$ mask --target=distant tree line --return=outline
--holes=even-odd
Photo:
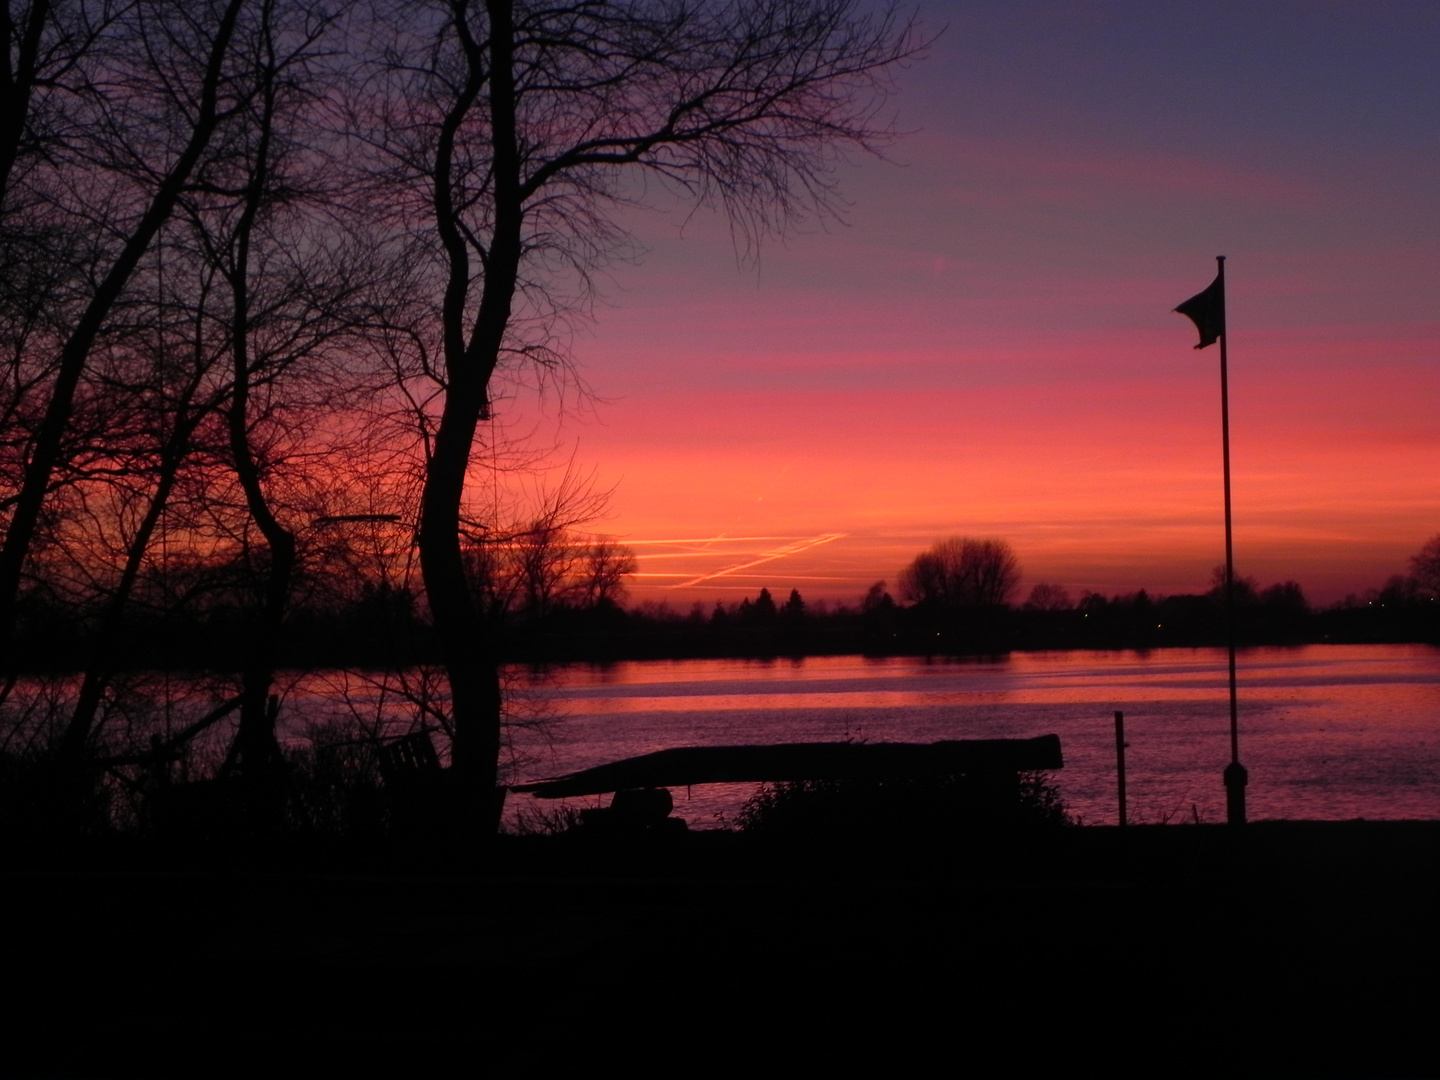
[[[435,660],[437,645],[422,593],[386,534],[396,528],[390,521],[330,522],[331,543],[316,549],[295,576],[287,614],[273,641],[275,663],[286,668],[400,666]],[[464,550],[469,589],[489,620],[516,641],[512,656],[530,651],[532,642],[563,634],[602,632],[624,623],[627,579],[637,568],[633,551],[609,537],[591,535],[539,518]],[[264,579],[242,558],[199,560],[181,555],[168,561],[159,580],[148,580],[135,592],[124,638],[105,645],[111,670],[223,671],[253,635],[254,589]],[[20,671],[81,672],[104,630],[92,607],[54,589],[28,591],[23,609],[25,636],[11,656]]]
[[[634,552],[617,540],[576,530],[552,516],[533,519],[465,552],[467,578],[477,605],[505,632],[504,660],[600,660],[630,657],[808,655],[812,654],[991,655],[1019,649],[1128,648],[1223,645],[1228,633],[1222,568],[1216,568],[1205,592],[1159,596],[1142,589],[1123,594],[1072,593],[1057,582],[1038,582],[1020,599],[1021,567],[1012,547],[1002,540],[955,537],[939,542],[907,564],[897,576],[898,598],[878,580],[857,603],[808,602],[797,587],[677,610],[662,601],[627,606],[627,580],[638,568]],[[438,650],[422,598],[383,541],[391,522],[361,520],[330,523],[331,541],[298,572],[291,610],[276,643],[277,661],[295,667],[424,663],[435,659]],[[1317,610],[1294,580],[1264,586],[1246,575],[1235,580],[1237,638],[1242,645],[1323,642],[1440,641],[1440,541],[1439,536],[1412,560],[1411,572]],[[245,646],[256,574],[244,561],[174,559],[166,569],[163,597],[153,582],[138,592],[125,642],[110,646],[113,665],[132,668],[210,669]],[[24,652],[29,670],[76,670],[89,642],[102,631],[91,607],[69,603],[61,593],[35,591],[26,595]],[[188,598],[183,608],[166,601],[170,593]]]
[[[873,584],[858,604],[807,603],[797,588],[780,605],[767,587],[735,603],[696,604],[686,613],[650,601],[612,617],[602,634],[550,640],[553,655],[580,658],[667,656],[762,656],[866,653],[876,655],[990,655],[1026,649],[1195,647],[1224,645],[1229,635],[1223,568],[1216,568],[1205,592],[1153,597],[1146,589],[1108,596],[1087,590],[1075,598],[1059,583],[1034,584],[1022,602],[1017,602],[1022,570],[1013,549],[1003,540],[953,537],[937,543],[900,571],[897,600],[883,580]],[[1240,645],[1389,642],[1440,642],[1440,544],[1439,535],[1411,560],[1411,574],[1394,576],[1382,586],[1325,608],[1312,607],[1298,582],[1286,581],[1263,586],[1243,575],[1234,582],[1236,633]]]

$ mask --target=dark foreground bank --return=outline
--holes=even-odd
[[[1072,828],[1025,850],[957,852],[920,843],[780,847],[735,834],[685,834],[645,846],[550,837],[502,839],[482,872],[438,851],[299,852],[278,860],[231,853],[92,852],[80,863],[54,859],[4,874],[4,1069],[7,1075],[191,1076],[290,1073],[374,1075],[594,1072],[910,1068],[991,1074],[1074,1075],[1083,1069],[1146,1076],[1433,1076],[1440,1072],[1440,823],[1260,823],[1237,832],[1222,827]]]

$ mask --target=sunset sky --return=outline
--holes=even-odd
[[[506,416],[614,489],[608,516],[592,527],[632,545],[640,559],[631,600],[732,601],[759,588],[852,602],[938,538],[958,534],[1008,539],[1025,569],[1020,598],[1042,580],[1080,592],[1201,592],[1223,553],[1218,346],[1195,352],[1196,329],[1171,309],[1214,279],[1216,254],[1227,257],[1236,563],[1263,585],[1294,578],[1320,604],[1383,583],[1440,527],[1440,5],[1425,2],[1056,2],[989,0],[919,5],[929,55],[900,74],[890,108],[903,131],[884,161],[858,158],[837,174],[850,205],[844,224],[817,224],[763,248],[758,266],[739,266],[724,220],[667,209],[626,218],[647,254],[608,273],[596,319],[574,341],[574,356],[593,400],[516,397]]]

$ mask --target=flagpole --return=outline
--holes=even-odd
[[[1235,586],[1233,555],[1228,402],[1228,328],[1222,306],[1222,322],[1219,337],[1222,410],[1222,429],[1226,561],[1225,582],[1228,631],[1228,656],[1231,760],[1224,770],[1223,780],[1227,795],[1227,820],[1230,825],[1243,825],[1246,821],[1246,789],[1248,773],[1239,760],[1238,743],[1238,714],[1236,660]],[[1217,255],[1218,279],[1223,305],[1225,258]]]

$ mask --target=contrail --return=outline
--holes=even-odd
[[[722,534],[710,537],[702,537],[647,539],[625,539],[624,543],[629,546],[686,544],[709,545],[720,543],[728,543],[774,541],[788,539],[782,536],[747,536]]]
[[[842,538],[848,534],[840,533],[826,533],[815,537],[803,539],[766,552],[753,560],[723,568],[668,587],[674,589],[691,587],[713,579],[729,575],[788,556],[795,555]]]

